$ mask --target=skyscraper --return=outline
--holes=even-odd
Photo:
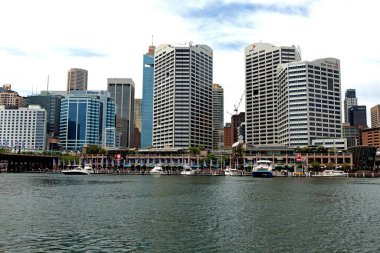
[[[280,144],[297,147],[312,145],[313,139],[341,138],[342,134],[341,117],[340,82],[340,63],[338,59],[332,58],[325,58],[312,61],[293,62],[279,65],[277,71],[277,78],[279,86],[278,107],[278,112],[276,117],[278,118],[278,140]]]
[[[107,78],[108,90],[112,98],[114,99],[117,106],[116,115],[116,127],[117,135],[116,146],[123,148],[127,148],[132,147],[132,143],[134,124],[134,102],[135,86],[134,81],[130,78]]]
[[[141,147],[145,148],[152,145],[153,137],[153,94],[154,90],[153,86],[154,74],[154,55],[155,47],[150,45],[148,53],[143,55],[143,94],[141,108],[141,119],[142,123],[141,134]]]
[[[246,143],[254,145],[258,145],[273,144],[278,142],[277,137],[277,121],[278,87],[276,79],[276,69],[279,64],[297,61],[301,59],[299,50],[295,46],[287,47],[279,47],[266,43],[257,43],[249,45],[245,49],[245,70],[246,92]]]
[[[154,81],[153,146],[158,147],[194,147],[202,145],[207,149],[210,149],[212,145],[212,88],[213,66],[213,52],[211,48],[206,45],[192,45],[190,42],[189,45],[178,45],[174,46],[168,44],[160,45],[155,52]]]
[[[367,128],[367,119],[366,106],[362,105],[354,105],[349,109],[348,116],[348,120],[351,126],[358,126],[362,127]]]
[[[78,90],[87,90],[88,73],[87,70],[82,69],[78,68],[72,68],[68,70],[67,89],[67,91]]]
[[[374,128],[376,127],[380,127],[380,104],[379,104],[377,105],[376,105],[370,109],[371,115],[371,127]]]
[[[347,89],[345,93],[344,106],[344,117],[345,123],[349,123],[348,117],[349,111],[351,107],[357,105],[358,101],[357,102],[356,91],[355,89]]]
[[[112,99],[107,91],[72,91],[63,98],[61,102],[60,125],[59,141],[61,146],[67,150],[82,150],[84,145],[99,145],[105,148],[115,148],[115,102],[113,98]]]
[[[213,142],[212,146],[214,150],[221,147],[224,142],[224,141],[219,140],[221,139],[220,134],[225,131],[223,131],[224,119],[224,92],[222,87],[218,84],[213,84],[212,87],[212,115],[213,137]]]

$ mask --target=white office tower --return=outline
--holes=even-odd
[[[266,43],[254,43],[245,48],[245,62],[246,70],[245,74],[246,84],[246,143],[253,145],[261,145],[274,144],[278,143],[277,136],[277,125],[278,85],[276,79],[276,69],[279,64],[301,60],[300,51],[295,46],[287,47],[283,46],[279,47]]]
[[[0,105],[0,148],[8,148],[12,150],[22,151],[45,150],[46,142],[46,110],[41,108],[39,105],[29,105],[28,108],[8,109],[3,105]]]
[[[153,117],[153,146],[158,148],[169,147],[195,147],[202,145],[206,148],[210,149],[212,144],[212,89],[213,67],[213,52],[211,48],[206,45],[190,45],[174,45],[164,44],[156,48],[154,59],[154,94]]]
[[[340,63],[338,59],[332,58],[325,58],[311,61],[294,62],[280,65],[277,70],[277,77],[279,85],[278,111],[277,115],[278,119],[278,139],[280,144],[297,147],[312,145],[312,140],[316,139],[341,138],[342,134],[341,117],[341,97],[340,93],[341,89],[340,80]]]

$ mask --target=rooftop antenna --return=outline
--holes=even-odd
[[[152,47],[154,45],[153,40],[154,37],[152,33],[152,45],[151,43]]]
[[[48,74],[47,81],[47,88],[46,92],[48,93],[49,89],[49,76]]]

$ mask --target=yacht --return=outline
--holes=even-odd
[[[60,171],[65,175],[88,175],[90,174],[87,170],[86,168],[76,167],[78,166],[71,168],[70,167],[67,169]]]
[[[87,164],[84,166],[84,170],[85,170],[90,174],[94,174],[97,172],[93,169],[93,165],[91,164]]]
[[[232,169],[228,167],[224,170],[224,175],[227,176],[233,176],[240,175],[237,169]]]
[[[186,164],[181,172],[181,175],[196,175],[196,170],[194,170],[189,166],[187,165]]]
[[[259,160],[253,168],[252,171],[252,176],[255,177],[269,177],[269,178],[273,176],[273,168],[272,161],[268,160]]]
[[[164,171],[161,164],[156,164],[154,168],[148,172],[151,174],[154,175],[160,175],[164,174]]]
[[[340,170],[324,170],[322,174],[322,176],[327,177],[347,177],[348,175],[349,174],[345,172]]]

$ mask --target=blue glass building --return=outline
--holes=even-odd
[[[143,56],[143,92],[141,110],[142,119],[141,124],[141,147],[146,148],[152,145],[153,141],[153,103],[154,85],[153,87],[154,79],[154,52],[155,46],[149,46],[149,52]]]
[[[77,92],[72,92],[62,99],[61,104],[60,122],[59,145],[66,150],[81,150],[85,144],[90,145],[100,145],[106,148],[115,148],[115,103],[107,91],[75,91]]]

